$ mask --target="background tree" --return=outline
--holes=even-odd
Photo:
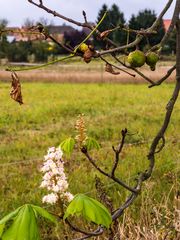
[[[22,26],[25,28],[29,28],[35,25],[35,21],[31,19],[27,18],[24,20],[24,22]]]
[[[7,51],[9,44],[7,40],[7,37],[6,33],[3,33],[3,29],[4,31],[6,27],[8,23],[9,22],[5,19],[0,19],[0,58],[5,58],[7,54],[8,51]]]
[[[129,21],[129,28],[137,30],[146,29],[151,26],[156,19],[157,17],[155,13],[155,11],[146,9],[142,11],[141,11],[136,15],[132,15],[130,20]],[[149,44],[152,46],[158,44],[161,40],[165,32],[163,21],[161,18],[160,22],[159,27],[157,31],[157,34],[150,34],[147,38],[147,40],[143,39],[139,45],[140,49],[142,49]],[[130,33],[130,41],[131,41],[135,40],[136,34],[134,33]]]
[[[170,35],[170,36],[166,44],[164,45],[163,50],[164,51],[162,51],[164,55],[175,54],[176,52],[176,31],[174,30]]]
[[[112,5],[110,9],[108,9],[107,5],[104,4],[100,10],[99,11],[96,22],[99,22],[102,17],[107,10],[108,12],[107,17],[105,18],[103,22],[99,27],[98,29],[102,32],[108,29],[111,29],[117,26],[126,24],[125,23],[125,20],[123,12],[120,11],[119,7],[115,4]],[[126,40],[126,33],[122,31],[113,31],[109,36],[109,38],[118,44],[125,44]],[[99,48],[105,48],[106,44],[104,42],[100,41],[95,37],[94,40],[94,44]]]
[[[114,3],[109,11],[109,18],[110,28],[118,26],[118,25],[123,26],[124,26],[125,22],[124,13],[120,11],[119,7],[115,4]],[[123,31],[119,31],[121,30],[117,31],[116,31],[111,34],[111,39],[117,44],[119,44],[124,45],[126,42],[127,34]]]
[[[30,41],[24,42],[23,41],[17,42],[13,41],[9,46],[7,54],[8,60],[14,62],[26,62],[28,57],[28,55],[32,53],[32,43]]]
[[[64,40],[65,44],[67,44],[73,47],[77,46],[79,44],[85,39],[86,35],[86,33],[84,31],[74,30],[73,31],[67,32],[64,33]]]
[[[103,17],[104,13],[108,11],[108,6],[105,4],[103,4],[101,9],[99,10],[96,22],[99,22],[102,17]],[[103,32],[104,31],[108,29],[109,29],[109,23],[108,18],[105,18],[103,22],[99,27],[99,31]],[[105,43],[101,41],[100,42],[96,35],[95,34],[94,41],[94,45],[98,48],[105,48]]]

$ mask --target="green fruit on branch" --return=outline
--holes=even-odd
[[[149,65],[151,70],[154,71],[155,71],[156,65],[159,59],[159,55],[157,53],[153,52],[148,52],[146,55],[146,64]]]
[[[136,50],[132,52],[128,55],[127,60],[127,61],[131,66],[132,67],[136,67],[134,68],[139,67],[140,67],[144,65],[146,60],[145,54],[141,51],[140,50]]]
[[[88,45],[84,43],[83,43],[79,46],[79,50],[84,53],[89,49]]]

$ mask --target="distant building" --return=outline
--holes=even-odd
[[[51,25],[47,27],[49,31],[49,32],[56,40],[61,42],[63,40],[64,36],[65,33],[68,32],[70,32],[76,30],[72,27],[64,24],[64,25],[59,26],[53,25]]]
[[[167,32],[168,29],[171,23],[171,19],[165,19],[163,20],[165,31]]]
[[[31,32],[27,29],[29,28],[23,27],[20,28],[16,27],[9,27],[7,28],[8,32],[8,37],[10,37],[12,42],[13,39],[16,42],[24,41],[25,42],[29,41],[42,40],[43,38],[43,36],[39,33],[29,33]]]

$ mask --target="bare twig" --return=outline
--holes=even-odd
[[[107,177],[111,179],[116,182],[123,187],[132,192],[136,192],[137,191],[133,188],[129,186],[125,183],[111,174],[108,173],[104,171],[98,166],[97,165],[95,162],[95,161],[89,154],[86,148],[83,147],[81,150],[85,156],[86,156],[89,161],[95,168],[97,170],[102,174]]]
[[[99,231],[95,232],[97,231],[93,232],[88,232],[79,228],[75,226],[67,219],[64,221],[69,225],[71,229],[77,232],[87,235],[96,236],[100,235],[103,231],[103,227],[100,231],[100,228]]]
[[[47,8],[43,3],[43,1],[39,1],[41,2],[39,4],[32,0],[28,0],[28,2],[44,10],[48,13],[53,15],[54,17],[58,17],[66,21],[74,24],[78,26],[85,27],[90,27],[90,24],[86,23],[82,23],[78,21],[76,21],[61,14],[55,11],[50,9],[51,8]]]
[[[65,45],[60,42],[57,41],[53,36],[48,33],[49,32],[45,30],[43,25],[42,24],[38,24],[35,28],[36,29],[40,30],[39,31],[45,38],[46,39],[48,38],[52,40],[55,44],[64,49],[68,52],[71,53],[73,53],[73,50],[69,48]],[[78,55],[77,53],[76,55]]]
[[[125,141],[125,140],[127,133],[127,129],[125,129],[121,131],[122,137],[121,143],[119,145],[118,149],[115,149],[113,146],[113,149],[115,153],[115,160],[112,170],[111,174],[114,178],[115,174],[115,172],[117,168],[119,161],[119,156],[123,148]]]
[[[82,14],[83,12],[83,16],[86,24],[87,22],[88,24],[86,12],[83,10]]]
[[[178,18],[179,16],[180,9],[179,8],[179,4],[178,0],[176,0],[176,4],[175,8],[171,22],[170,26],[169,26],[168,30],[165,34],[160,43],[156,45],[151,48],[152,51],[160,48],[164,45],[169,38],[170,35],[174,29],[175,26]]]
[[[155,151],[156,154],[160,152],[161,152],[165,145],[165,137],[164,136],[160,139],[162,139],[162,143],[160,147],[157,151]]]
[[[176,70],[176,65],[174,65],[174,66],[170,68],[167,72],[165,76],[164,76],[159,80],[158,81],[153,83],[153,84],[148,87],[151,88],[155,86],[161,85],[165,80],[169,78],[169,76],[174,72],[172,71]]]

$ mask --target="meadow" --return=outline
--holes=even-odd
[[[61,141],[70,136],[75,136],[76,132],[74,127],[78,114],[84,113],[88,135],[94,137],[101,145],[101,150],[91,152],[98,164],[108,171],[114,159],[112,145],[118,144],[121,136],[120,132],[123,128],[127,128],[130,134],[127,138],[118,171],[118,175],[128,183],[133,183],[139,171],[145,170],[148,165],[147,155],[149,147],[154,136],[159,129],[164,117],[166,104],[171,95],[174,85],[168,84],[150,89],[144,84],[139,85],[127,84],[94,83],[90,84],[60,83],[32,83],[22,82],[22,88],[24,104],[20,106],[9,97],[10,84],[0,82],[0,100],[1,104],[0,121],[0,217],[25,203],[41,204],[41,199],[44,193],[39,187],[42,175],[39,170],[48,147],[59,145]],[[173,240],[174,196],[179,187],[180,165],[180,126],[179,122],[180,116],[180,100],[178,100],[174,110],[171,122],[166,135],[166,145],[162,152],[157,155],[155,169],[152,177],[144,184],[142,194],[120,220],[120,230],[124,239],[145,239],[145,236],[153,236],[147,240],[161,239],[169,230]],[[73,194],[80,193],[86,193],[90,196],[97,197],[95,186],[95,176],[99,175],[81,153],[75,151],[71,157],[66,159],[66,169],[70,185],[70,189]],[[101,176],[108,194],[113,201],[115,206],[119,206],[127,196],[128,192]],[[55,231],[42,228],[43,239],[64,239]],[[45,206],[52,211],[53,207]]]

